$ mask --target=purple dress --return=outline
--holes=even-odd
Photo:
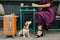
[[[41,11],[37,12],[36,13],[36,20],[38,24],[38,26],[41,25],[46,25],[46,28],[48,28],[48,26],[52,23],[55,18],[55,10],[52,4],[51,0],[41,0],[41,3],[42,5],[47,3],[50,2],[51,4],[51,6],[47,8],[43,8]]]

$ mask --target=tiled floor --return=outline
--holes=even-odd
[[[29,35],[32,37],[28,38],[29,37],[24,38],[16,36],[15,38],[9,38],[5,39],[3,36],[3,31],[0,31],[0,40],[60,40],[60,31],[48,31],[44,36],[39,38],[35,38],[35,35],[31,34]]]

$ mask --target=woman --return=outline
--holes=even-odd
[[[48,27],[53,21],[55,17],[55,13],[54,15],[55,11],[55,10],[52,4],[53,4],[53,1],[51,0],[41,0],[40,3],[41,1],[40,5],[34,3],[31,5],[35,7],[42,8],[38,10],[40,11],[36,13],[36,18],[38,25],[37,37],[39,37],[43,36],[43,34],[42,30],[43,24],[44,26],[45,24],[47,29]]]

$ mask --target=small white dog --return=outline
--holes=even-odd
[[[19,37],[22,33],[24,39],[26,35],[29,37],[30,37],[29,32],[29,25],[33,22],[29,21],[26,21],[26,22],[23,27],[24,28],[20,30],[18,34]]]

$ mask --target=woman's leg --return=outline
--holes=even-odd
[[[41,35],[42,33],[42,28],[43,24],[42,26],[43,22],[43,19],[40,14],[41,13],[36,13],[36,18],[38,25],[37,29],[38,27],[37,35]]]
[[[37,35],[41,35],[42,33],[42,25],[38,26],[38,28]]]

